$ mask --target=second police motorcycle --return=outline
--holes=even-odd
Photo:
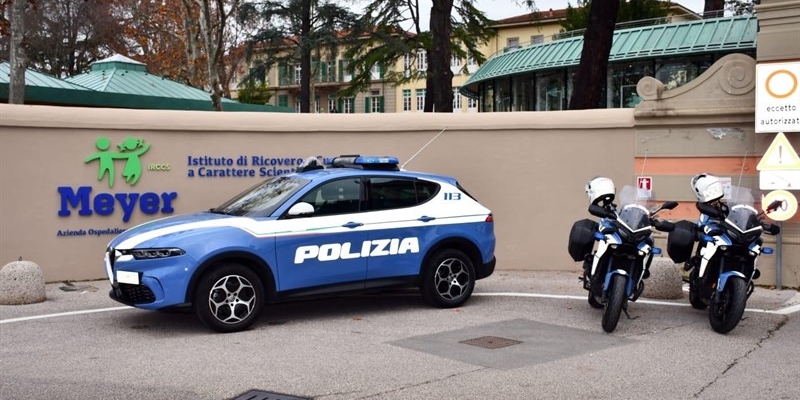
[[[620,208],[614,203],[616,190],[612,180],[605,177],[595,177],[585,187],[590,203],[588,211],[591,215],[601,218],[598,222],[588,219],[579,220],[573,224],[569,239],[568,251],[573,260],[584,262],[582,281],[584,289],[588,291],[588,302],[593,308],[604,309],[602,320],[602,329],[608,333],[615,331],[621,312],[627,314],[627,303],[636,301],[644,290],[644,281],[649,275],[649,268],[654,254],[660,254],[662,249],[655,247],[651,228],[666,232],[671,231],[674,227],[673,223],[654,218],[660,210],[675,208],[679,203],[673,201],[667,202],[651,210],[638,203],[637,189],[632,186],[626,186],[619,192]]]
[[[709,323],[714,331],[724,334],[734,329],[741,319],[748,299],[754,289],[753,281],[761,275],[757,267],[757,260],[761,254],[772,254],[773,248],[763,246],[762,232],[776,236],[780,231],[780,227],[763,221],[764,216],[782,206],[782,201],[775,201],[769,204],[764,211],[758,212],[754,207],[754,196],[749,189],[732,186],[728,203],[723,202],[724,192],[721,182],[715,176],[703,173],[692,178],[692,188],[697,199],[696,206],[701,214],[697,222],[678,221],[667,239],[667,253],[676,264],[685,263],[684,270],[688,271],[689,301],[695,309],[709,309]],[[693,256],[694,242],[698,244]]]

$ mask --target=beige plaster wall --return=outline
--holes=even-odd
[[[129,222],[123,222],[119,203],[111,215],[81,216],[70,206],[70,216],[58,216],[62,201],[57,188],[91,186],[92,196],[102,193],[177,193],[172,205],[175,214],[206,210],[265,178],[233,178],[189,177],[188,157],[246,157],[249,165],[240,167],[253,170],[252,157],[303,158],[312,155],[331,156],[354,153],[398,156],[403,164],[441,130],[447,130],[407,165],[406,169],[454,175],[479,200],[494,211],[496,222],[498,269],[576,270],[580,267],[567,256],[566,245],[571,222],[588,216],[583,186],[594,175],[605,174],[620,182],[633,182],[634,148],[633,109],[546,112],[542,113],[409,114],[302,114],[222,113],[178,111],[95,109],[0,104],[0,264],[21,258],[39,263],[48,281],[104,278],[102,254],[112,235],[89,236],[89,230],[123,229],[164,215],[133,212]],[[95,140],[106,136],[114,147],[129,137],[141,139],[152,146],[140,157],[144,169],[138,182],[132,187],[121,176],[125,160],[115,161],[115,184],[109,189],[107,177],[98,182],[98,161],[83,162],[86,157],[96,152]],[[169,165],[169,171],[147,171],[149,164]],[[57,236],[59,231],[82,231],[87,235]]]

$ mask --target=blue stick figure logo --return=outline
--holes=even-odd
[[[121,176],[129,185],[134,186],[138,181],[141,175],[142,169],[141,162],[139,157],[149,150],[150,144],[141,139],[130,137],[126,138],[122,143],[116,146],[118,151],[113,151],[110,140],[106,137],[101,137],[96,140],[95,145],[99,151],[91,154],[84,159],[84,163],[88,163],[97,160],[99,164],[98,169],[98,181],[102,181],[107,175],[109,188],[113,187],[115,178],[115,160],[125,160],[125,164]]]

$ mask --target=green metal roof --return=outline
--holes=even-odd
[[[687,56],[695,54],[755,49],[757,32],[757,20],[755,16],[739,16],[733,17],[701,20],[683,23],[659,25],[619,30],[614,33],[609,62],[661,57],[674,55]],[[473,98],[479,97],[478,90],[479,83],[498,77],[557,68],[573,67],[579,65],[583,42],[583,37],[575,37],[516,49],[497,55],[488,60],[467,80],[460,90],[461,94]]]
[[[30,104],[145,109],[195,110],[212,110],[210,93],[164,78],[147,73],[145,65],[136,61],[120,55],[116,55],[93,63],[91,72],[79,75],[63,80],[28,69],[25,73],[25,103]],[[223,99],[223,111],[290,112],[297,112],[292,108],[240,103],[230,99]],[[1,62],[0,67],[0,101],[7,101],[10,70],[9,62]]]
[[[26,69],[25,76],[25,83],[26,87],[36,87],[60,89],[82,90],[87,91],[90,89],[39,72],[28,69]],[[10,80],[10,64],[7,62],[0,62],[0,84],[8,85]]]
[[[144,64],[120,55],[116,55],[92,64],[90,72],[66,78],[66,81],[101,92],[162,97],[174,99],[185,99],[210,101],[210,93],[169,79],[148,73]],[[229,99],[223,99],[223,103],[236,103]]]

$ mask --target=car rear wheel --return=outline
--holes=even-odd
[[[193,305],[197,316],[205,325],[216,331],[226,333],[244,330],[254,323],[260,316],[265,300],[265,296],[262,282],[254,272],[243,265],[232,263],[226,263],[214,267],[201,278],[195,293]]]
[[[471,295],[475,284],[475,273],[473,263],[467,255],[457,249],[445,249],[437,252],[430,257],[423,269],[421,289],[423,298],[429,303],[437,307],[446,308],[458,307],[467,301]]]

